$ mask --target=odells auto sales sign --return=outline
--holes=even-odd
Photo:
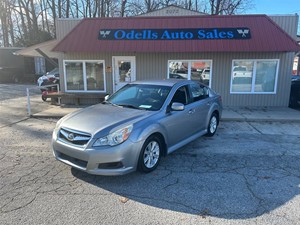
[[[104,29],[99,31],[98,39],[101,40],[204,40],[221,39],[221,40],[228,39],[226,40],[235,39],[250,39],[251,37],[250,29],[242,27],[243,28],[219,28],[189,29],[110,29]]]

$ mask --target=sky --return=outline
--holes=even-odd
[[[298,13],[296,14],[300,15],[300,0],[252,0],[252,1],[254,5],[253,9],[249,10],[247,10],[246,14],[272,14],[270,15],[277,14],[293,14]]]
[[[300,17],[300,0],[251,0],[253,3],[254,7],[251,9],[246,11],[247,14],[261,14],[274,15],[279,14],[283,15],[288,14],[295,14],[297,13]],[[300,35],[300,18],[299,20],[298,26],[298,30],[297,34]]]

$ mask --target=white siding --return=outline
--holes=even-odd
[[[161,16],[191,16],[207,15],[207,14],[191,10],[188,10],[180,7],[174,6],[170,6],[168,7],[167,7],[153,11],[153,12],[146,13],[144,14],[138,15],[138,17],[144,17]]]
[[[296,13],[295,15],[280,15],[268,16],[278,25],[286,32],[292,37],[296,40],[297,36],[298,23],[299,17]]]
[[[60,18],[56,20],[56,36],[58,40],[60,40],[64,38],[81,20],[82,19],[62,19]]]

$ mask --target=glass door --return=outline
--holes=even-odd
[[[113,74],[114,88],[114,92],[118,90],[122,87],[126,85],[128,83],[136,80],[135,67],[135,56],[114,56],[113,59]]]

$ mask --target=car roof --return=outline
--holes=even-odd
[[[169,86],[171,87],[177,84],[180,84],[189,83],[191,82],[187,80],[175,79],[165,79],[163,80],[149,80],[135,81],[131,83],[136,84],[143,84],[154,85]]]

